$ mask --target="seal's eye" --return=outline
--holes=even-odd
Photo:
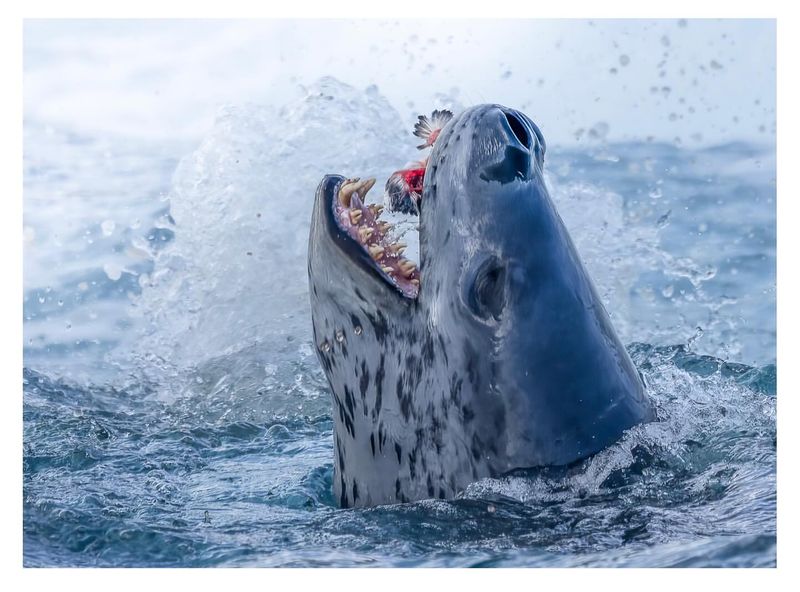
[[[506,268],[498,258],[490,257],[479,264],[471,275],[472,279],[466,281],[466,303],[470,310],[479,318],[486,321],[499,319],[505,304]]]

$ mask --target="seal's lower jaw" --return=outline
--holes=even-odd
[[[368,256],[366,264],[377,270],[381,278],[407,298],[415,299],[419,292],[420,274],[416,264],[403,256],[406,245],[400,242],[393,242],[390,237],[391,225],[387,222],[379,219],[384,207],[379,205],[368,205],[364,203],[367,194],[375,183],[375,179],[345,179],[335,189],[335,196],[333,200],[333,214],[337,227],[359,245]]]

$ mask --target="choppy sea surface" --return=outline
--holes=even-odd
[[[281,107],[242,105],[222,108],[214,126],[198,146],[84,134],[28,119],[24,129],[24,562],[25,566],[775,566],[776,554],[775,152],[773,144],[731,143],[697,149],[653,142],[610,144],[597,137],[572,148],[550,147],[545,167],[552,196],[657,407],[658,421],[631,429],[620,442],[575,467],[546,469],[474,483],[455,501],[432,500],[366,509],[338,509],[332,495],[332,427],[330,397],[311,345],[305,258],[308,226],[315,187],[325,172],[384,179],[415,156],[409,123],[374,87],[359,90],[329,77],[305,89],[304,96]]]

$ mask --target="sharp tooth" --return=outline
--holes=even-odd
[[[393,245],[393,248],[394,252],[398,254],[398,255],[403,253],[407,247],[407,243],[398,242]]]
[[[352,194],[355,188],[354,184],[345,182],[340,188],[339,195],[338,193],[339,200],[345,207],[349,207],[351,199]]]
[[[369,245],[368,249],[371,255],[374,259],[378,259],[382,256],[384,252],[384,248],[380,246],[376,245]]]
[[[359,199],[363,200],[363,198],[375,183],[375,179],[373,178],[362,181],[358,178],[346,179],[340,187],[339,196],[341,203],[347,207],[350,207],[351,203],[351,198],[356,191],[360,195]],[[361,207],[362,203],[357,207]]]
[[[380,222],[379,221],[378,226],[381,232],[385,234],[389,230],[390,230],[392,226],[387,222]]]
[[[362,182],[359,193],[363,199],[371,189],[376,183],[376,178],[370,178]]]
[[[405,261],[399,264],[401,271],[405,277],[410,277],[416,269],[416,265],[409,261]]]
[[[411,284],[416,285],[414,286],[419,286],[420,282],[419,279],[414,278],[414,279],[409,280]]]
[[[393,270],[391,267],[387,266],[382,266],[381,268],[383,272],[387,274],[388,275],[392,275],[393,271]]]
[[[360,221],[362,217],[362,213],[361,210],[350,210],[349,215],[351,223],[355,225]]]
[[[374,232],[375,231],[371,228],[367,227],[361,227],[363,228],[359,228],[358,232],[360,237],[363,242],[366,242]]]
[[[380,205],[373,204],[369,206],[369,207],[372,212],[376,217],[381,215],[380,214],[384,211],[384,207]]]

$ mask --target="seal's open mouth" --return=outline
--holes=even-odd
[[[419,292],[420,274],[417,264],[403,256],[407,244],[392,239],[392,224],[379,219],[384,207],[380,205],[365,205],[366,194],[375,185],[375,179],[360,180],[360,178],[346,180],[340,184],[334,204],[334,214],[338,226],[359,244],[369,256],[383,277],[406,297],[416,298]],[[385,201],[390,211],[419,216],[427,158],[426,158],[392,174],[386,182]],[[445,124],[454,116],[449,110],[434,110],[430,117],[420,115],[413,134],[424,141],[416,148],[423,150],[433,146]]]
[[[337,225],[362,247],[387,281],[394,285],[405,297],[416,298],[419,290],[420,276],[417,264],[403,256],[407,245],[401,242],[393,242],[391,238],[391,224],[379,219],[384,207],[376,204],[366,205],[365,200],[367,194],[375,183],[375,179],[347,179],[339,186],[337,197],[334,201],[334,212]]]

